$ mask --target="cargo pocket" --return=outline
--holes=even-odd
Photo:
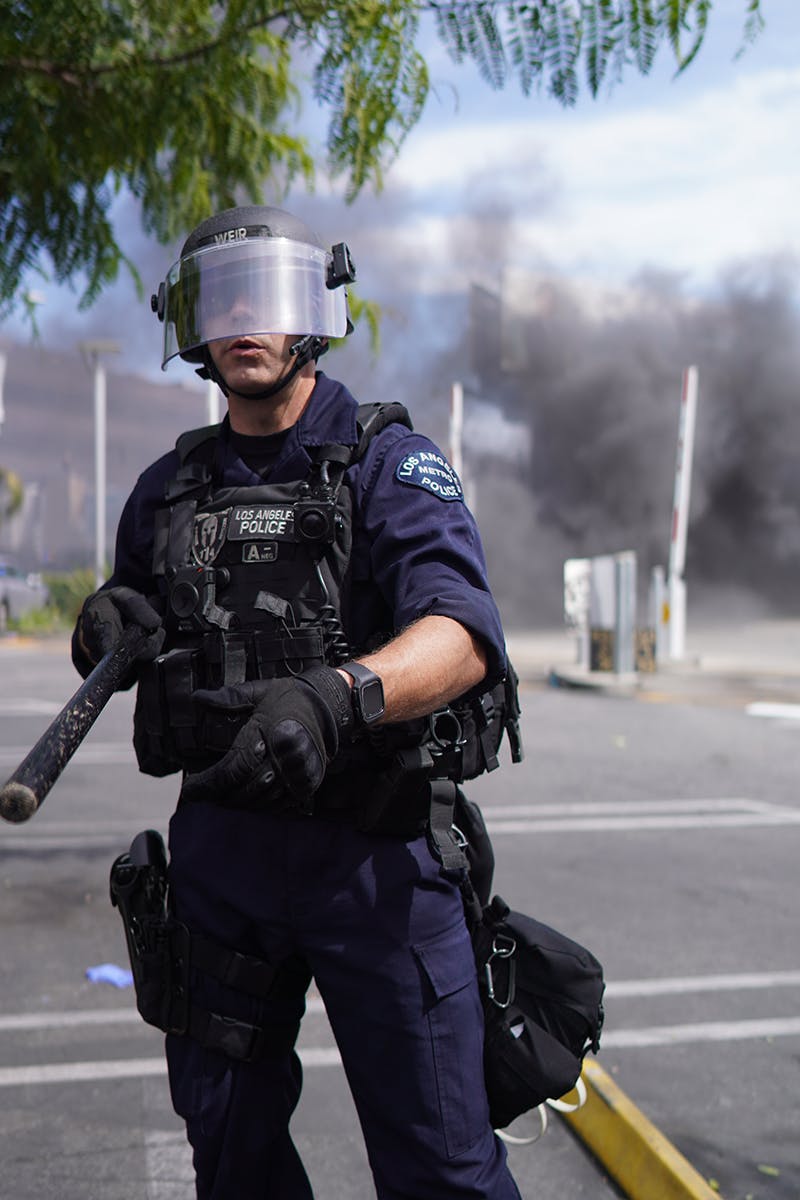
[[[484,1025],[471,942],[465,926],[461,924],[425,943],[412,948],[423,973],[426,1017],[429,1030],[442,1130],[447,1156],[452,1157],[466,1150],[487,1132],[489,1117],[483,1070],[483,1045]]]

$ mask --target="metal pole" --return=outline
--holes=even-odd
[[[449,439],[450,443],[449,450],[450,461],[456,473],[463,482],[463,454],[462,450],[463,428],[463,385],[459,382],[452,382],[451,391]]]
[[[106,396],[106,377],[105,368],[101,361],[101,355],[120,352],[120,346],[112,341],[98,340],[81,342],[78,346],[86,364],[93,370],[94,380],[94,452],[95,474],[95,582],[98,589],[105,580],[106,542],[106,417],[107,413]]]
[[[7,363],[7,356],[2,352],[0,352],[0,434],[2,431],[5,419],[4,396],[4,385]]]
[[[220,392],[218,386],[214,381],[209,379],[207,387],[207,408],[208,424],[216,424],[220,421],[219,412],[219,400]]]
[[[629,674],[635,670],[635,652],[634,639],[636,620],[636,581],[637,563],[635,551],[619,552],[614,558],[615,608],[614,668],[615,674]]]
[[[692,461],[698,387],[698,368],[692,365],[684,372],[678,438],[668,575],[669,629],[669,654],[671,659],[682,659],[685,653],[686,591],[684,576],[691,484]]]
[[[105,579],[106,517],[106,418],[107,413],[106,396],[106,375],[104,366],[100,360],[99,355],[94,353],[94,445],[95,467],[95,579],[96,587],[100,588]]]

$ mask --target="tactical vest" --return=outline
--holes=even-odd
[[[359,405],[357,446],[332,444],[309,450],[314,456],[307,478],[286,483],[224,488],[214,484],[211,469],[219,426],[192,431],[178,438],[179,470],[165,488],[165,507],[156,513],[153,570],[164,596],[167,651],[141,669],[134,722],[134,744],[141,771],[159,776],[179,770],[202,770],[227,750],[249,713],[200,714],[192,698],[193,691],[296,674],[313,665],[338,665],[371,647],[350,645],[344,627],[353,532],[352,492],[342,484],[346,469],[363,456],[371,439],[391,422],[413,426],[403,405]],[[520,756],[514,671],[504,685],[464,705],[455,704],[423,720],[385,726],[354,740],[331,766],[318,798],[319,806],[352,821],[358,796],[356,821],[367,828],[386,823],[392,798],[403,800],[402,832],[426,819],[424,785],[432,776],[460,781],[497,766],[496,752],[504,730],[508,730],[515,759]],[[390,637],[393,630],[374,630],[374,646]]]

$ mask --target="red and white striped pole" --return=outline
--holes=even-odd
[[[686,608],[686,587],[684,577],[691,485],[691,475],[698,386],[698,367],[691,366],[684,371],[681,402],[677,450],[667,588],[669,615],[669,658],[682,659],[685,654]]]

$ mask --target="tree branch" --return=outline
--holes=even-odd
[[[163,69],[181,65],[203,57],[239,36],[245,35],[260,28],[264,28],[277,21],[290,19],[290,10],[282,9],[270,15],[233,29],[197,46],[173,55],[146,57],[135,61],[137,69]],[[16,60],[0,60],[0,70],[25,71],[40,73],[74,87],[78,87],[90,80],[129,69],[132,63],[115,63],[92,65],[76,70],[73,66],[69,67],[44,60],[24,58]]]

